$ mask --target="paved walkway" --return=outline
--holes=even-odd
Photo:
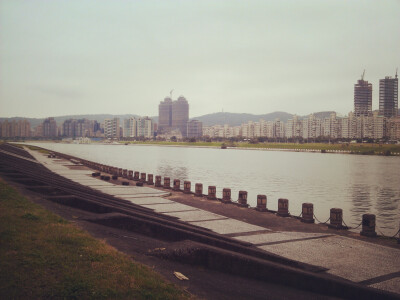
[[[261,249],[291,259],[314,265],[320,266],[328,269],[328,273],[356,282],[362,283],[366,285],[400,294],[400,250],[333,234],[274,231],[268,228],[254,225],[170,200],[162,197],[168,196],[170,193],[147,187],[125,186],[117,185],[91,177],[92,170],[80,170],[68,160],[49,158],[44,154],[26,149],[34,157],[49,169],[54,172],[74,181],[100,191],[145,207],[152,209],[156,212],[176,217],[181,220],[213,231],[220,234],[227,235],[239,240],[249,242]]]

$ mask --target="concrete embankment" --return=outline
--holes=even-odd
[[[118,175],[113,175],[114,169],[59,153],[49,157],[37,152],[29,152],[43,165],[53,172],[50,177],[43,170],[35,172],[32,167],[33,162],[26,160],[18,167],[17,160],[22,158],[15,157],[11,165],[3,169],[3,174],[25,186],[45,195],[48,200],[90,212],[91,216],[86,218],[87,221],[137,233],[156,239],[169,242],[164,250],[152,251],[152,255],[191,264],[197,264],[212,269],[268,282],[273,282],[327,295],[349,298],[360,296],[367,299],[380,298],[395,298],[399,296],[386,291],[398,292],[394,283],[398,281],[400,268],[397,258],[400,250],[396,244],[391,241],[378,241],[368,237],[361,237],[349,232],[339,232],[321,225],[303,223],[294,218],[284,218],[268,212],[263,212],[236,206],[226,201],[209,200],[206,196],[196,197],[192,194],[184,193],[174,185],[175,189],[149,187],[146,182],[141,182],[140,178],[124,178],[124,170],[117,170]],[[100,167],[103,180],[92,177],[92,173],[97,173]],[[122,182],[128,182],[129,186],[121,186]],[[142,187],[132,185],[141,183]],[[377,287],[383,290],[379,290],[370,287]]]

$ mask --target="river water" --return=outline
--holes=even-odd
[[[239,190],[248,190],[248,204],[255,207],[257,194],[267,194],[267,208],[277,210],[278,198],[289,198],[289,210],[292,215],[300,215],[302,202],[313,203],[315,216],[322,222],[328,220],[330,208],[342,208],[344,220],[348,226],[354,227],[360,224],[363,213],[372,213],[376,215],[377,231],[387,235],[394,235],[399,228],[400,214],[400,157],[362,156],[358,155],[254,150],[226,149],[140,145],[65,144],[55,143],[29,143],[45,148],[116,167],[169,177],[173,179],[187,180],[191,181],[193,191],[195,183],[203,183],[203,192],[207,194],[207,187],[214,184],[217,188],[217,196],[222,197],[222,188],[232,188],[232,200],[237,200]]]

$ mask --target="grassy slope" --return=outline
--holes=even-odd
[[[173,285],[168,283],[157,274],[146,267],[134,262],[127,256],[117,251],[103,242],[95,239],[75,226],[19,195],[17,191],[6,184],[0,179],[0,299],[19,298],[76,298],[83,299],[90,298],[170,299],[179,299],[189,297],[185,293],[179,290]]]

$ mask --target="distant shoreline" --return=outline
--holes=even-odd
[[[168,147],[179,147],[202,148],[220,149],[223,144],[229,149],[246,150],[279,151],[300,152],[323,153],[349,154],[362,155],[400,156],[400,144],[374,144],[348,143],[336,144],[314,143],[294,144],[296,143],[260,143],[254,144],[239,142],[239,143],[205,142],[128,142],[120,141],[114,144],[110,143],[96,142],[90,144],[115,145],[128,145],[147,146],[145,145]],[[44,143],[48,142],[53,143],[62,143],[64,142],[46,141],[26,141],[26,143],[32,142],[37,143]]]

